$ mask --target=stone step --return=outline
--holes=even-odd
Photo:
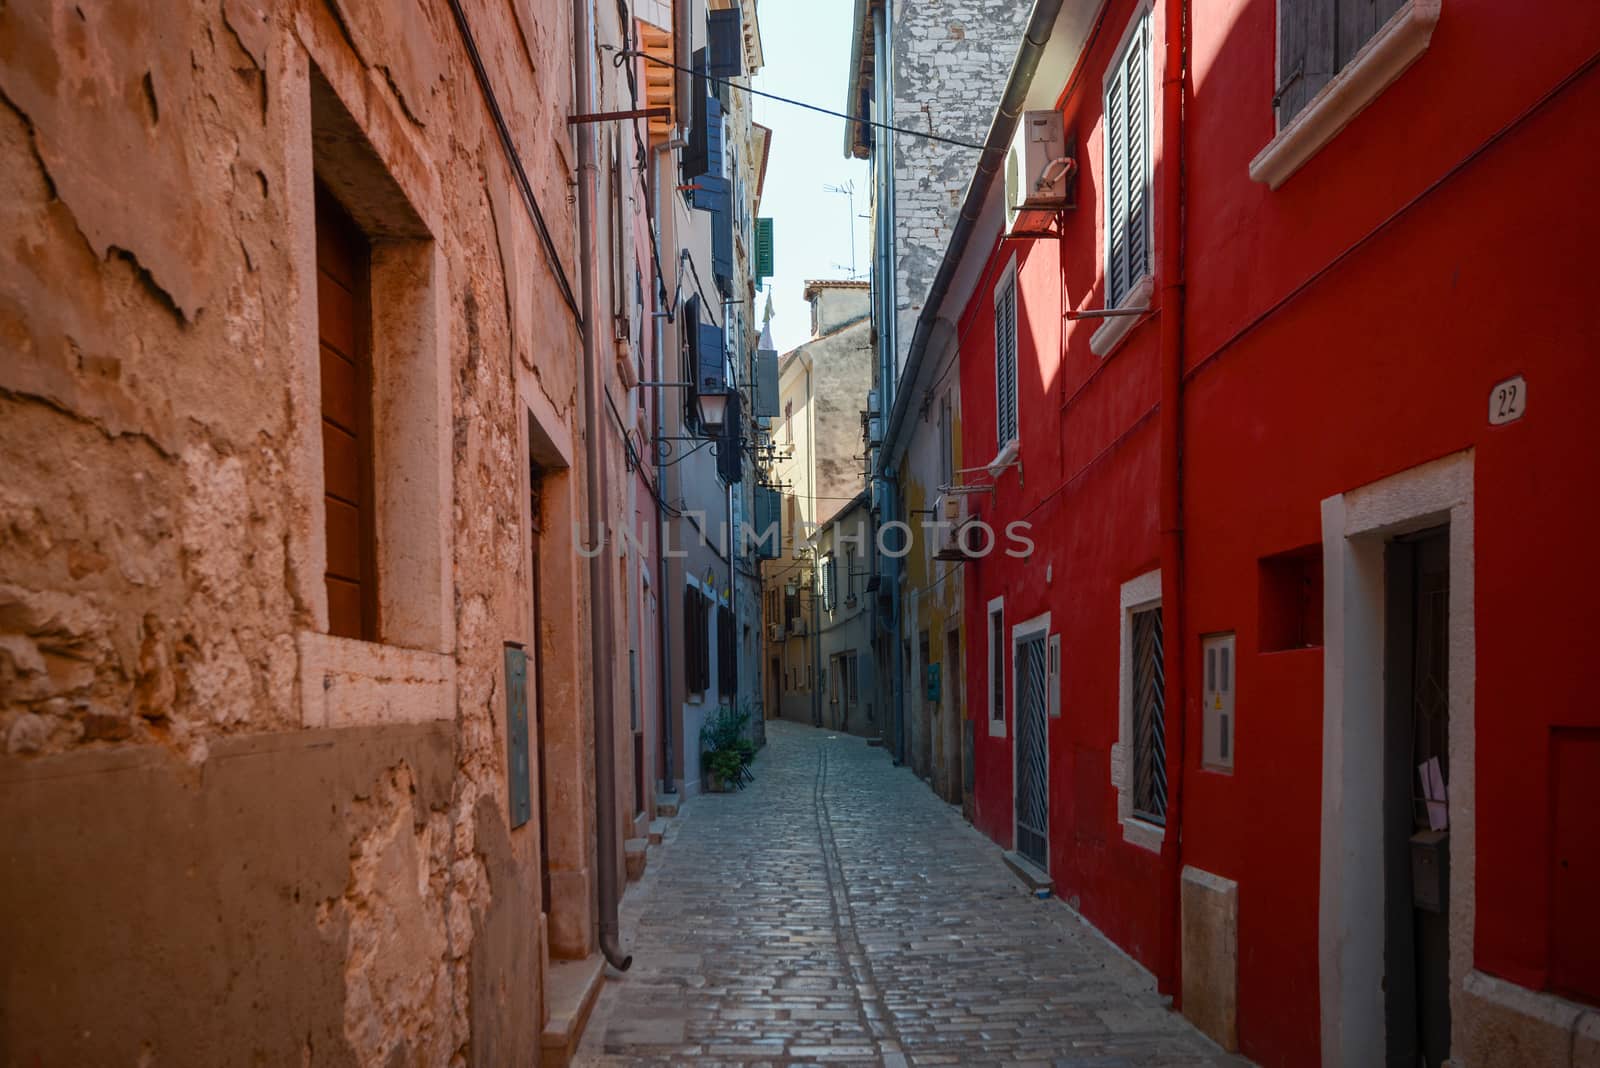
[[[551,961],[545,983],[546,1020],[541,1036],[542,1064],[551,1068],[566,1068],[578,1047],[590,1015],[603,983],[603,957],[597,952],[581,960]]]
[[[1048,897],[1053,891],[1053,879],[1035,864],[1015,851],[1007,851],[1002,854],[1003,861],[1034,895],[1040,897]]]
[[[642,877],[647,863],[647,854],[649,838],[628,838],[624,843],[624,850],[627,880],[631,882],[636,881]]]
[[[664,792],[657,795],[657,815],[665,818],[677,817],[679,810],[679,794],[675,792],[668,793]]]
[[[648,837],[651,845],[661,844],[667,825],[667,820],[663,818],[659,818],[649,823]]]

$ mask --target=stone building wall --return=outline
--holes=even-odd
[[[919,0],[892,4],[893,122],[897,125],[975,144],[983,143],[1008,77],[1030,6],[1002,0]],[[903,365],[917,321],[942,259],[968,183],[979,157],[978,150],[894,133],[893,146],[897,324],[897,366]]]
[[[559,262],[553,263],[518,189],[448,4],[430,0],[391,20],[369,4],[232,0],[163,14],[128,0],[63,9],[31,0],[0,9],[0,352],[0,808],[8,877],[0,882],[0,963],[9,1004],[0,1019],[0,1049],[20,1063],[319,1061],[359,1064],[534,1063],[541,951],[580,956],[593,947],[593,766],[586,674],[587,590],[570,531],[583,512],[578,328],[556,278],[577,282],[568,4],[465,5],[478,48],[519,146]],[[328,635],[313,182],[326,184],[372,241],[374,474],[381,642]],[[513,829],[508,818],[504,642],[539,643],[552,797],[549,933],[541,933],[538,818]],[[540,633],[530,633],[529,460],[545,467]]]

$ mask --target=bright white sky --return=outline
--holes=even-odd
[[[850,278],[852,220],[855,225],[855,278],[867,279],[870,263],[869,183],[867,162],[844,157],[844,120],[756,96],[753,118],[774,130],[760,214],[774,218],[774,276],[758,294],[754,317],[758,324],[770,291],[775,312],[771,325],[777,350],[783,354],[810,336],[810,313],[802,294],[806,278]],[[765,64],[753,82],[756,89],[839,111],[844,109],[854,0],[759,0],[758,8]],[[843,185],[853,182],[856,219],[850,220],[849,197],[824,190],[825,185]]]

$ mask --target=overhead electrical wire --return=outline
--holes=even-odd
[[[525,206],[531,216],[565,302],[578,322],[587,330],[582,314],[527,174],[509,126],[500,107],[460,0],[449,0],[452,13],[495,126],[505,154],[510,164]]]
[[[716,77],[636,50],[621,50],[615,62],[619,64],[630,58],[642,58],[649,62],[698,77],[704,77],[707,81],[740,90],[746,93],[844,120],[851,123],[877,128],[934,142],[983,151],[985,145],[850,115],[836,110],[767,92],[723,78]]]

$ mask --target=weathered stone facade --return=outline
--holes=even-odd
[[[813,338],[781,357],[779,392],[782,413],[772,426],[772,440],[778,451],[768,475],[783,493],[781,556],[762,564],[767,624],[762,689],[773,709],[769,714],[807,723],[823,715],[815,694],[825,669],[817,636],[819,604],[814,604],[817,531],[860,493],[865,485],[862,412],[871,382],[873,356],[867,283],[852,281],[808,280],[805,295],[812,308]],[[797,584],[798,620],[791,621],[785,600],[788,585]]]
[[[0,882],[1,1051],[19,1063],[533,1063],[538,1057],[543,959],[594,951],[595,778],[586,632],[590,599],[572,525],[584,515],[578,318],[562,287],[578,287],[570,10],[567,4],[463,5],[472,37],[543,217],[530,210],[450,5],[438,0],[390,15],[368,4],[237,0],[155,14],[131,1],[61,8],[40,0],[0,10],[0,353],[0,806],[7,877]],[[330,634],[325,380],[320,364],[318,188],[340,203],[370,246],[371,452],[375,641]],[[531,820],[510,821],[505,644],[528,648],[528,684],[545,713]],[[530,464],[542,467],[542,538],[530,525]],[[600,429],[613,471],[623,470],[620,430]],[[615,478],[607,514],[621,514],[622,478]],[[547,859],[551,899],[541,902],[541,854]],[[627,98],[614,74],[602,98]]]
[[[890,4],[892,60],[892,120],[894,125],[980,145],[986,136],[1030,7],[1004,0],[919,0]],[[896,268],[896,367],[904,365],[916,323],[941,261],[965,190],[980,155],[977,150],[902,133],[889,134],[893,150],[894,200],[894,260]]]

